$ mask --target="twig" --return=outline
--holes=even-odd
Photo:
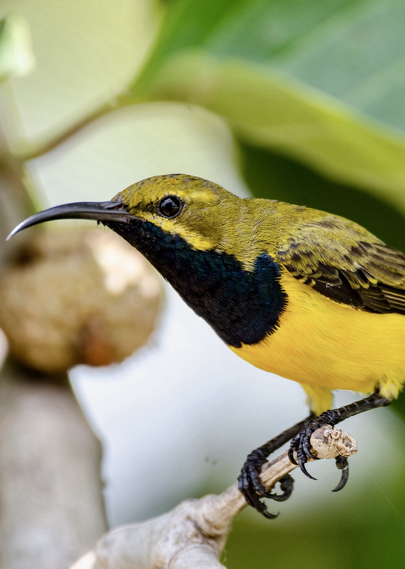
[[[103,536],[94,549],[74,564],[70,569],[224,569],[219,559],[231,527],[233,517],[247,507],[245,500],[235,484],[219,495],[208,495],[198,500],[186,500],[170,512],[141,524],[120,528]],[[357,452],[356,441],[344,430],[323,426],[311,436],[312,451],[320,458],[333,458],[339,455],[347,457]],[[289,461],[287,451],[262,467],[261,480],[267,492],[284,476],[297,467]]]

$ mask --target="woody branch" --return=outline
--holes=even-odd
[[[99,541],[93,550],[76,562],[70,569],[191,569],[225,569],[219,560],[231,527],[233,518],[248,506],[245,500],[235,484],[219,495],[208,495],[198,500],[186,500],[173,510],[161,516],[136,525],[120,528],[104,535]],[[334,458],[340,455],[347,457],[357,452],[356,441],[344,430],[323,426],[313,433],[311,438],[312,450],[318,458]],[[286,451],[262,467],[261,481],[268,492],[281,478],[296,468],[290,461]]]

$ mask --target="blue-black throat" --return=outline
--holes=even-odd
[[[280,272],[277,264],[266,252],[256,258],[253,272],[244,270],[241,263],[235,256],[213,250],[204,251],[196,250],[184,239],[178,235],[169,233],[147,221],[134,220],[127,224],[108,221],[103,222],[143,254],[180,295],[183,299],[200,317],[204,318],[226,344],[237,348],[244,344],[256,344],[277,329],[280,316],[287,304],[287,296],[280,284]]]

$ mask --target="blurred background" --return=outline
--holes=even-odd
[[[106,200],[142,177],[178,172],[204,177],[241,196],[269,197],[326,210],[358,221],[391,245],[405,251],[404,217],[405,213],[405,5],[401,0],[371,1],[335,0],[209,0],[201,3],[190,0],[69,0],[0,0],[0,16],[13,17],[18,30],[16,74],[0,68],[0,118],[8,151],[24,168],[24,184],[32,200],[42,208],[65,202]],[[255,369],[233,355],[202,320],[196,317],[170,288],[165,286],[165,304],[149,344],[121,364],[100,368],[78,366],[69,373],[74,391],[90,423],[102,441],[106,507],[110,527],[143,520],[173,508],[180,500],[222,490],[234,482],[248,452],[307,415],[304,393],[297,384]],[[344,426],[358,441],[359,453],[351,459],[350,484],[338,495],[330,492],[340,478],[332,463],[313,464],[308,470],[319,479],[315,483],[296,473],[296,490],[286,504],[269,504],[269,510],[282,513],[276,521],[267,521],[251,510],[236,518],[224,556],[224,564],[231,569],[269,566],[327,568],[399,567],[405,555],[405,406],[401,398],[394,408],[375,411],[350,420]],[[354,400],[356,394],[337,393],[336,405]]]

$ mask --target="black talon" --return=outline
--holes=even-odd
[[[347,469],[349,465],[348,460],[347,458],[341,455],[338,455],[335,460],[336,465],[337,469],[342,470],[343,470]]]
[[[316,460],[318,459],[311,451],[310,437],[315,430],[320,426],[317,421],[312,420],[307,423],[299,434],[291,441],[288,455],[291,462],[299,466],[302,472],[309,478],[313,480],[317,479],[310,475],[305,466],[309,458]],[[294,457],[294,450],[297,454],[297,458]]]
[[[341,478],[338,484],[332,491],[333,492],[337,492],[341,490],[346,485],[349,475],[349,464],[347,458],[344,457],[340,455],[336,458],[336,465],[338,469],[342,471]]]
[[[288,474],[282,478],[278,481],[280,485],[280,489],[282,492],[282,494],[271,493],[267,493],[266,497],[271,499],[277,502],[283,502],[287,500],[291,496],[293,489],[294,483],[294,479]]]
[[[261,483],[260,478],[261,469],[267,460],[268,455],[277,450],[284,444],[297,435],[307,422],[309,418],[287,430],[249,454],[238,478],[238,487],[248,504],[253,507],[267,518],[274,519],[279,515],[269,513],[266,506],[259,498],[268,498],[278,502],[285,501],[291,496],[293,489],[293,480],[291,476],[287,475],[280,479],[280,487],[282,494],[273,493],[267,492]]]
[[[300,469],[303,473],[305,475],[310,479],[316,481],[317,479],[310,474],[309,473],[306,468],[306,461],[307,461],[306,457],[299,457],[299,467]]]
[[[276,519],[279,515],[279,513],[275,514],[270,513],[267,508],[263,503],[264,507],[264,508],[258,511],[268,519]],[[260,503],[262,503],[261,501]]]
[[[266,518],[271,519],[276,519],[279,515],[279,513],[275,514],[270,513],[267,509],[261,511],[261,512]]]

